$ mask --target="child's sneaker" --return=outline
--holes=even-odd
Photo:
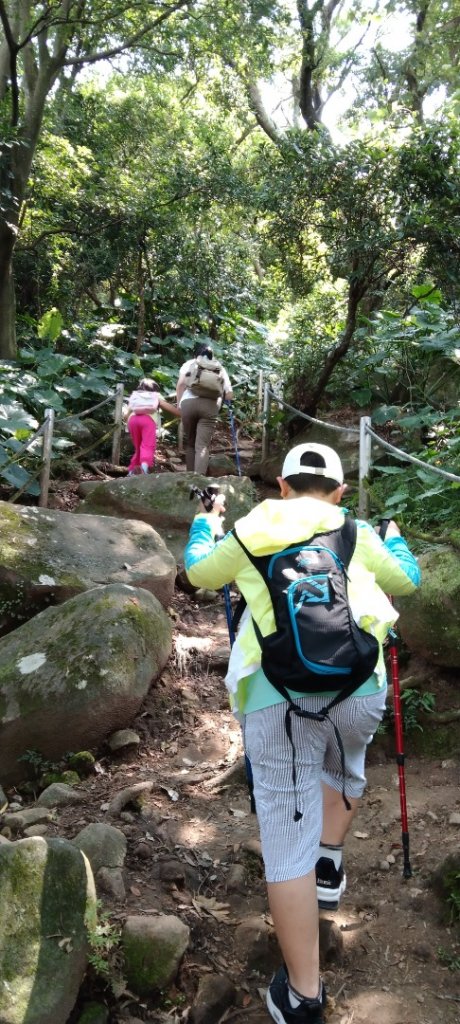
[[[273,978],[268,989],[266,999],[268,1011],[276,1024],[324,1024],[323,1012],[326,1002],[326,992],[323,984],[321,987],[321,997],[317,999],[303,999],[295,1009],[291,1005],[289,997],[287,972],[283,964]]]
[[[333,910],[337,910],[339,905],[340,899],[346,888],[346,877],[342,863],[337,870],[332,859],[325,857],[320,857],[316,864],[316,885],[317,889],[318,905],[320,909]]]

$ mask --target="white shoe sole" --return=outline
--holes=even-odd
[[[330,890],[317,885],[317,893],[318,905],[320,909],[334,910],[338,909],[341,897],[346,890],[347,878],[345,873],[338,889],[334,890]]]
[[[285,1018],[279,1008],[275,1006],[273,1002],[271,996],[270,991],[268,988],[266,998],[266,1003],[268,1011],[274,1021],[278,1024],[286,1024]]]

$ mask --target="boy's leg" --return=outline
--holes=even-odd
[[[292,779],[292,751],[285,729],[285,702],[246,715],[244,721],[244,745],[252,766],[256,807],[258,815],[270,907],[277,936],[286,965],[290,985],[302,996],[317,1000],[320,987],[319,970],[318,917],[315,871],[322,821],[321,773],[327,734],[323,724],[296,718],[292,722],[296,753],[297,787],[297,803],[304,816],[300,821],[293,820],[296,803]],[[306,698],[298,701],[318,711],[321,703],[315,698]]]
[[[323,827],[321,837],[321,844],[329,846],[339,846],[343,843],[360,803],[360,798],[347,797],[352,808],[349,812],[345,806],[341,792],[323,782]]]
[[[312,870],[305,876],[284,882],[267,883],[268,898],[276,934],[284,959],[290,983],[297,992],[312,999],[317,999],[319,990],[319,926],[315,871]]]
[[[344,747],[346,771],[345,789],[352,810],[347,810],[342,795],[342,774],[340,757],[335,738],[332,734],[325,754],[323,777],[323,824],[319,854],[316,869],[318,901],[323,909],[338,909],[340,898],[346,887],[346,879],[342,859],[342,849],[345,838],[359,806],[361,796],[366,784],[365,773],[365,759],[367,747],[383,714],[385,703],[385,693],[378,693],[364,697],[350,697],[331,712],[341,735]],[[357,707],[357,714],[349,713],[354,701]]]

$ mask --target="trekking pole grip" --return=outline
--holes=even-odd
[[[390,517],[385,517],[380,520],[380,529],[379,534],[382,541],[384,541],[387,531],[389,525],[391,521]]]

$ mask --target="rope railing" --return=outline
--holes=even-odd
[[[361,518],[368,518],[369,506],[367,483],[370,473],[372,461],[372,442],[391,453],[396,458],[419,466],[428,472],[442,477],[452,482],[460,483],[460,476],[456,474],[435,466],[407,453],[381,438],[371,427],[371,418],[366,416],[360,418],[360,427],[342,426],[318,419],[300,411],[279,397],[266,383],[264,389],[262,439],[262,458],[267,458],[269,447],[269,431],[270,409],[271,400],[288,409],[297,416],[311,423],[320,425],[332,430],[347,433],[355,433],[359,435],[359,488],[358,511]]]
[[[279,404],[290,410],[298,416],[310,422],[328,427],[330,429],[340,432],[351,432],[359,434],[359,428],[353,427],[345,427],[318,419],[300,411],[279,397],[269,388],[268,391],[269,396]]]
[[[104,406],[113,402],[114,396],[111,395],[88,409],[78,413],[71,413],[64,417],[55,420],[55,426],[59,426],[68,421],[74,419],[83,419]]]
[[[445,478],[451,481],[460,483],[460,476],[427,463],[420,459],[405,452],[383,439],[378,435],[368,426],[366,426],[366,432],[379,446],[395,455],[395,457],[419,466],[427,471]]]
[[[28,479],[14,495],[12,500],[16,500],[26,489],[28,484],[40,476],[40,486],[39,507],[47,507],[48,501],[51,466],[53,433],[56,426],[60,426],[72,419],[82,419],[106,405],[115,402],[114,419],[111,429],[106,432],[102,438],[98,438],[97,444],[113,435],[112,448],[112,464],[119,463],[122,426],[124,384],[118,384],[113,394],[100,402],[79,413],[73,413],[56,420],[54,410],[50,408],[45,409],[45,418],[33,435],[18,449],[7,463],[0,467],[2,471],[12,464],[18,462],[18,457],[31,447],[39,437],[43,435],[42,466],[40,471],[30,475]],[[84,451],[90,451],[94,445]]]

